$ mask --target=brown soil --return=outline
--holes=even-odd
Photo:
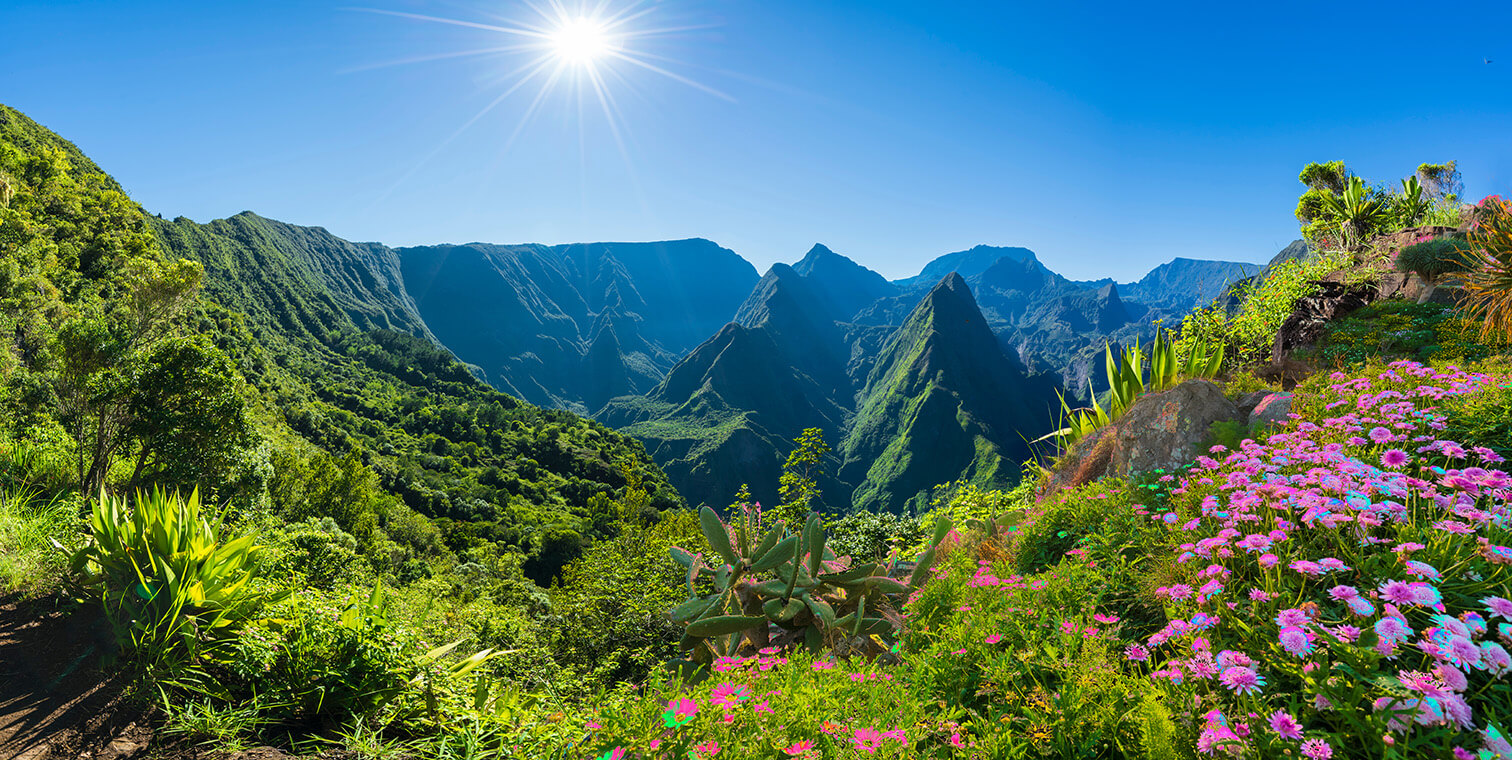
[[[114,760],[141,755],[151,742],[152,732],[143,707],[125,698],[126,678],[101,671],[100,663],[109,646],[109,632],[93,610],[72,607],[56,597],[31,600],[0,596],[0,757],[22,760]]]
[[[203,748],[184,738],[155,735],[151,701],[133,698],[128,691],[129,673],[102,667],[104,657],[114,646],[107,625],[95,607],[74,605],[56,596],[34,599],[0,595],[0,760],[296,760],[281,749],[264,746],[231,753]],[[345,752],[326,752],[307,760],[344,760]]]

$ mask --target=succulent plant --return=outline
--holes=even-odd
[[[802,644],[816,652],[843,646],[846,651],[874,654],[888,650],[902,622],[898,611],[910,593],[924,583],[933,564],[938,546],[951,529],[949,519],[937,521],[931,540],[910,568],[900,563],[896,554],[886,563],[869,562],[853,565],[849,556],[837,557],[826,545],[826,534],[817,515],[810,515],[800,530],[791,533],[782,520],[763,530],[758,513],[747,509],[733,526],[727,524],[707,505],[699,513],[700,527],[714,553],[710,558],[673,547],[671,557],[686,568],[690,599],[669,611],[673,621],[686,627],[681,644],[694,663],[701,663],[755,649]],[[712,583],[712,593],[699,596],[699,580],[707,577]],[[893,576],[908,571],[906,581]]]

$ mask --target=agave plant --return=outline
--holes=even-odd
[[[885,566],[875,561],[853,565],[849,556],[836,557],[829,547],[819,516],[811,514],[800,531],[790,533],[782,520],[762,532],[759,517],[748,509],[733,527],[727,524],[707,505],[699,513],[700,527],[715,555],[709,558],[672,547],[671,558],[686,568],[690,599],[670,611],[671,620],[686,627],[681,645],[696,664],[754,649],[803,644],[816,653],[830,647],[870,655],[888,650],[902,621],[897,613],[910,593],[927,579],[939,545],[952,527],[948,518],[937,521],[931,541],[914,562],[906,581],[893,576],[904,571],[895,554]],[[698,595],[700,579],[710,580],[713,593]]]
[[[203,514],[197,488],[187,498],[161,491],[138,493],[133,504],[102,492],[89,517],[90,537],[70,558],[70,574],[82,589],[98,593],[121,648],[133,650],[144,668],[192,656],[204,643],[218,640],[268,602],[287,594],[254,589],[252,567],[256,547],[252,536],[222,541],[221,526]]]
[[[1213,345],[1200,342],[1193,344],[1185,356],[1179,356],[1176,341],[1165,331],[1159,329],[1147,352],[1138,343],[1123,348],[1115,355],[1110,344],[1105,346],[1105,371],[1109,386],[1108,405],[1106,409],[1099,403],[1089,381],[1090,407],[1072,408],[1064,396],[1057,391],[1061,406],[1060,426],[1034,442],[1055,438],[1059,450],[1064,451],[1077,441],[1122,416],[1138,397],[1148,391],[1165,391],[1188,378],[1211,378],[1217,376],[1223,364],[1225,349],[1221,343]],[[1145,379],[1144,367],[1147,357],[1149,361],[1149,381]]]
[[[1362,179],[1356,176],[1350,176],[1341,194],[1326,194],[1321,197],[1322,213],[1327,224],[1336,231],[1341,243],[1346,246],[1356,246],[1382,226],[1389,216],[1385,198],[1379,193],[1366,185]]]
[[[1401,227],[1412,227],[1418,225],[1425,219],[1432,207],[1432,201],[1418,177],[1414,175],[1401,181],[1402,191],[1392,197],[1391,213]]]

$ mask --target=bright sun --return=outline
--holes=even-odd
[[[601,20],[589,17],[563,18],[556,28],[549,32],[548,39],[553,53],[565,62],[580,65],[590,65],[595,61],[613,53],[617,46],[606,24]]]

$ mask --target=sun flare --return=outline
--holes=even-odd
[[[607,24],[601,19],[586,16],[561,20],[549,34],[547,39],[555,56],[566,62],[579,65],[589,65],[613,53],[618,46]]]

